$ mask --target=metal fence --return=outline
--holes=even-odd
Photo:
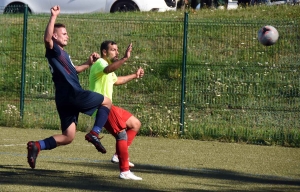
[[[145,69],[146,74],[143,79],[131,82],[127,85],[115,88],[114,97],[114,103],[128,109],[142,121],[143,125],[141,132],[148,135],[178,135],[182,130],[186,136],[193,138],[202,137],[207,134],[220,136],[241,131],[247,135],[247,130],[252,129],[262,130],[265,135],[268,130],[287,130],[300,129],[300,82],[299,75],[300,55],[299,22],[290,20],[263,21],[222,19],[218,20],[199,20],[191,19],[186,21],[187,27],[185,32],[184,18],[163,19],[155,20],[143,18],[117,18],[110,16],[100,19],[95,15],[61,15],[57,21],[67,24],[67,29],[70,36],[69,45],[65,48],[71,56],[74,64],[79,64],[85,61],[91,52],[98,51],[101,42],[108,39],[114,40],[118,43],[121,55],[130,42],[133,42],[133,53],[131,58],[121,70],[117,71],[117,75],[123,75],[134,71],[139,65]],[[59,129],[59,121],[54,102],[54,89],[44,52],[43,34],[50,15],[25,15],[29,18],[17,15],[0,15],[1,30],[0,43],[0,63],[1,67],[0,76],[0,94],[1,98],[0,111],[0,126],[12,126],[35,127]],[[257,30],[265,25],[274,25],[280,33],[280,38],[274,46],[265,47],[258,43]],[[94,120],[81,114],[79,122],[79,129],[89,129]],[[88,88],[88,71],[79,75],[83,88]],[[24,41],[26,46],[26,59],[22,58],[22,50]],[[24,25],[27,33],[25,38],[23,35]],[[22,90],[22,73],[23,77],[24,88]],[[18,118],[21,111],[23,119]],[[20,97],[23,90],[24,98]],[[24,21],[28,21],[26,27]],[[185,43],[184,34],[187,38]],[[183,68],[186,73],[182,73]]]

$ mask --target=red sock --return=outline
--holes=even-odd
[[[93,135],[98,137],[100,135],[95,132],[96,131],[91,130],[90,133]]]
[[[35,144],[38,148],[39,152],[41,148],[41,147],[39,142],[37,141],[36,140]]]
[[[121,172],[129,171],[129,159],[128,161],[129,156],[128,152],[127,141],[125,140],[117,140],[116,143],[116,152],[118,156],[119,160],[119,167]]]
[[[129,147],[133,141],[137,133],[137,132],[131,129],[127,129],[126,131],[127,135],[127,146]]]

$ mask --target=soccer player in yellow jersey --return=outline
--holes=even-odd
[[[117,76],[114,72],[124,64],[129,58],[131,54],[132,48],[132,44],[129,45],[125,53],[124,57],[120,59],[118,58],[119,54],[117,44],[113,41],[104,41],[101,45],[100,49],[101,57],[93,65],[90,70],[89,83],[90,90],[100,93],[112,100],[113,90],[113,85],[121,85],[126,83],[134,79],[143,77],[145,71],[141,68],[137,69],[135,73],[124,76]],[[110,132],[116,139],[116,152],[113,156],[111,161],[115,163],[119,163],[120,173],[120,178],[123,179],[142,180],[142,178],[136,176],[131,172],[129,168],[134,166],[129,160],[128,148],[132,142],[139,130],[141,126],[141,122],[134,116],[129,112],[122,108],[112,105],[106,124],[104,126],[108,132]],[[100,133],[102,128],[98,127],[94,127],[91,132],[98,134]]]

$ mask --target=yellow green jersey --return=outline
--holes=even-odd
[[[117,77],[115,73],[113,72],[107,74],[102,71],[109,65],[107,61],[101,58],[94,63],[90,69],[89,82],[89,87],[91,91],[97,92],[111,99],[112,101],[113,87],[115,82],[117,81]]]

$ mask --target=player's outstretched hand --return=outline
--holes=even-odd
[[[50,10],[51,10],[51,15],[55,16],[59,15],[60,11],[60,6],[58,5],[53,6]]]
[[[91,54],[88,59],[88,63],[91,65],[95,63],[95,61],[97,61],[100,57],[101,56],[97,53],[95,52]]]
[[[137,70],[136,74],[137,78],[142,78],[144,75],[144,71],[141,67]]]
[[[124,57],[125,58],[129,59],[128,58],[130,57],[132,49],[132,43],[130,43],[126,50]]]

